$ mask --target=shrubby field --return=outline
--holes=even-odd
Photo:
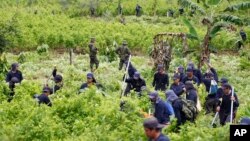
[[[118,60],[111,63],[106,62],[104,56],[100,56],[101,63],[100,67],[95,73],[96,79],[105,87],[105,91],[90,89],[79,95],[77,94],[81,83],[86,82],[86,75],[89,70],[88,56],[84,55],[74,55],[74,62],[72,66],[69,65],[68,54],[50,54],[39,55],[33,52],[25,52],[26,61],[21,64],[20,68],[22,71],[25,79],[21,85],[17,86],[14,100],[10,103],[7,102],[7,85],[1,81],[1,91],[0,118],[1,122],[0,138],[4,140],[85,140],[146,140],[142,126],[143,116],[141,113],[142,110],[147,112],[150,104],[150,102],[145,94],[140,100],[134,93],[123,99],[127,101],[124,111],[120,111],[120,94],[123,72],[118,72]],[[250,88],[247,84],[249,77],[248,70],[241,70],[239,66],[240,64],[240,57],[225,55],[218,56],[212,55],[212,64],[218,71],[220,77],[227,76],[232,84],[236,89],[241,104],[237,114],[237,121],[242,116],[250,115],[248,102],[249,102],[248,92]],[[174,126],[163,130],[173,140],[229,140],[229,126],[214,128],[210,126],[212,119],[212,115],[205,116],[203,110],[199,115],[196,124],[185,124],[181,129],[179,134],[173,133]],[[45,105],[38,106],[36,102],[32,97],[35,94],[40,94],[47,77],[51,74],[52,69],[56,65],[58,69],[58,73],[63,75],[64,79],[64,87],[54,95],[49,96],[53,103],[52,109]],[[150,90],[154,90],[151,85],[153,73],[151,69],[153,65],[148,57],[133,57],[132,62],[141,73],[145,79]],[[171,64],[170,76],[173,74],[174,68],[180,64],[186,63],[187,60],[176,57]],[[199,87],[199,96],[203,104],[205,97],[205,93],[204,86]],[[6,54],[9,63],[14,62],[18,59],[18,55]],[[161,96],[165,101],[165,96],[161,92]]]

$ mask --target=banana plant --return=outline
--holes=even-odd
[[[201,22],[207,28],[205,36],[202,38],[199,37],[194,26],[188,20],[184,18],[183,22],[189,29],[189,34],[186,35],[191,39],[200,41],[200,48],[196,51],[199,51],[199,58],[198,56],[199,62],[198,66],[199,68],[203,65],[203,61],[208,60],[209,60],[210,56],[210,48],[212,39],[223,29],[228,28],[232,28],[234,24],[235,25],[239,25],[242,26],[245,24],[243,19],[239,17],[230,14],[230,15],[226,13],[226,11],[230,11],[231,12],[239,10],[245,10],[249,8],[250,8],[250,2],[245,2],[227,7],[223,12],[219,13],[215,13],[215,8],[223,1],[221,0],[202,0],[203,6],[203,7],[194,2],[190,0],[178,0],[178,4],[183,7],[189,8],[190,7],[194,7],[200,14],[204,15]]]

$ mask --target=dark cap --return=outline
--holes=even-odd
[[[93,73],[88,73],[87,76],[87,78],[94,78],[94,77]]]
[[[224,83],[223,85],[223,89],[224,88],[232,89],[232,86],[230,84],[226,83]]]
[[[164,125],[160,124],[159,124],[158,120],[154,117],[150,117],[152,118],[148,118],[144,121],[143,126],[146,128],[155,128],[160,129],[164,127]]]
[[[13,70],[16,70],[17,67],[19,67],[19,64],[17,63],[13,63],[11,66],[12,71]]]
[[[218,82],[224,83],[228,83],[228,79],[226,78],[220,78],[222,79]]]
[[[48,87],[44,87],[43,90],[43,92],[51,92],[51,89]]]
[[[158,92],[156,91],[152,92],[150,92],[149,97],[151,99],[156,99],[158,96]]]
[[[187,70],[185,71],[189,72],[193,72],[193,68],[191,67],[187,67]]]
[[[250,125],[250,118],[246,117],[245,117],[241,119],[240,124],[241,125]]]
[[[180,79],[180,75],[176,73],[175,75],[174,73],[173,80]]]

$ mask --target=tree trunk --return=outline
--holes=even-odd
[[[152,5],[153,16],[155,16],[156,15],[157,5],[158,0],[154,0],[153,7]]]
[[[211,25],[208,25],[207,32],[204,38],[203,43],[201,47],[202,49],[201,48],[200,60],[198,66],[200,69],[203,65],[203,61],[209,60],[210,58],[210,52],[209,47],[211,40],[210,35]]]
[[[70,61],[70,65],[74,64],[73,63],[73,59],[72,55],[73,53],[73,49],[71,47],[69,50]]]

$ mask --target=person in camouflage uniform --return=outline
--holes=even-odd
[[[168,70],[169,68],[169,67],[171,60],[171,55],[172,49],[170,45],[169,46],[168,42],[161,41],[156,45],[155,45],[151,55],[153,59],[155,68],[157,68],[158,65],[161,64],[164,66],[165,70]]]
[[[89,44],[89,50],[90,62],[90,66],[92,73],[94,70],[93,69],[94,63],[96,66],[96,70],[98,68],[99,64],[99,60],[97,58],[97,54],[98,50],[95,46],[95,38],[91,38],[91,40]]]
[[[115,52],[119,55],[120,61],[119,66],[119,70],[121,70],[123,66],[124,63],[128,61],[130,55],[130,51],[128,47],[127,46],[127,42],[125,41],[124,40],[122,46],[118,47],[120,48],[117,48]]]

